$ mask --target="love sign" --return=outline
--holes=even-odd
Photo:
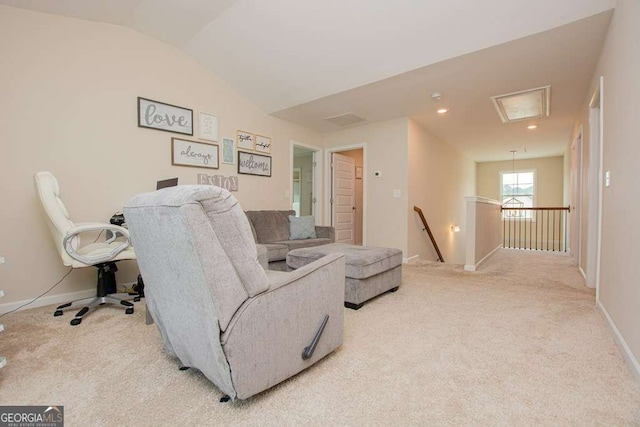
[[[138,98],[138,126],[188,135],[193,135],[193,110],[168,104],[139,97]]]

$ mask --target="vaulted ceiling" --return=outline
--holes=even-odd
[[[562,155],[584,100],[607,30],[615,0],[446,0],[325,0],[321,1],[273,0],[0,0],[2,4],[129,27],[178,47],[198,61],[269,114],[324,132],[342,128],[323,119],[350,111],[370,122],[408,116],[414,118],[437,136],[464,151],[476,161],[508,159],[512,149],[520,150],[522,158]],[[536,131],[526,131],[526,122],[501,124],[489,97],[551,84],[551,115],[538,120]],[[434,113],[442,105],[451,109],[445,116]],[[435,90],[443,95],[437,102],[430,97]]]

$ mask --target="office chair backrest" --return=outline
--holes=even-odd
[[[63,261],[64,265],[69,266],[73,264],[73,260],[64,249],[63,244],[63,239],[66,233],[74,224],[69,218],[68,212],[64,204],[60,198],[60,189],[57,179],[49,172],[43,171],[35,174],[34,178],[34,182],[36,193],[45,213],[50,231],[54,240],[56,248]],[[76,248],[80,245],[80,237],[75,237],[72,241],[72,245]]]

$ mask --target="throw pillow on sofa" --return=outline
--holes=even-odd
[[[314,216],[295,217],[297,216],[289,216],[289,222],[290,240],[298,240],[305,239],[316,238]]]

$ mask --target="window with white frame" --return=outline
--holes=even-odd
[[[527,170],[525,171],[500,172],[500,196],[504,208],[525,208],[534,207],[535,193],[535,170]],[[506,218],[533,218],[532,211],[527,210],[505,209],[502,214]]]

